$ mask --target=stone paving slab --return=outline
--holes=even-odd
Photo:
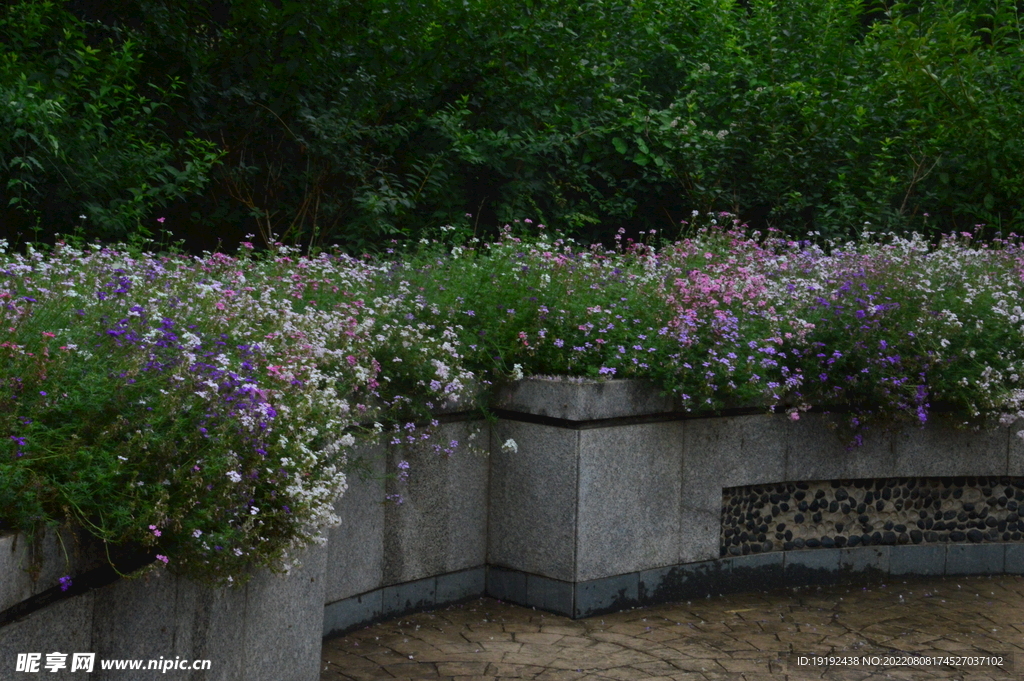
[[[323,642],[321,681],[361,681],[429,679],[459,681],[530,679],[537,681],[777,681],[816,679],[831,681],[953,679],[974,681],[1024,679],[1024,577],[1010,575],[989,577],[937,577],[898,579],[865,587],[842,586],[810,587],[724,596],[698,601],[640,608],[579,621],[486,598],[388,621]],[[1003,655],[1004,667],[990,666],[799,665],[798,657],[936,656],[942,654]]]

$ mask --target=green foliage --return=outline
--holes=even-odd
[[[148,234],[146,218],[155,218],[153,211],[201,189],[218,157],[213,145],[188,135],[172,140],[166,133],[159,113],[175,96],[180,84],[169,77],[163,89],[151,84],[152,97],[141,94],[137,80],[139,52],[133,41],[94,36],[98,28],[77,20],[58,3],[27,0],[9,5],[0,16],[0,124],[5,132],[0,137],[0,199],[11,223],[45,219],[49,230],[68,232],[84,218],[91,234],[111,239]]]
[[[86,45],[107,45],[101,56],[81,56],[94,72],[63,99],[31,94],[54,79],[20,85],[22,147],[3,152],[19,201],[28,197],[49,139],[67,142],[54,107],[75,104],[110,81],[110,100],[75,126],[84,130],[100,121],[111,143],[89,135],[97,162],[72,183],[111,188],[101,203],[119,215],[142,215],[133,205],[166,201],[174,223],[197,233],[239,236],[247,231],[313,247],[337,243],[352,248],[378,248],[382,238],[414,238],[442,223],[476,229],[530,217],[589,239],[608,238],[619,227],[675,233],[690,211],[730,210],[759,227],[770,225],[795,233],[818,231],[824,238],[854,235],[866,221],[875,229],[947,232],[983,223],[1005,232],[1021,223],[1024,164],[1021,18],[1012,0],[923,0],[894,4],[853,0],[648,0],[518,4],[481,0],[419,2],[320,0],[309,2],[132,0],[126,3],[23,3],[41,16],[59,16]],[[51,36],[46,74],[82,50]],[[213,158],[211,141],[226,155],[200,198],[174,199],[198,187]],[[146,168],[166,168],[173,153],[189,176],[147,176]],[[28,44],[9,50],[24,60]]]

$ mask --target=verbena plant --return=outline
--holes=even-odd
[[[939,405],[962,420],[1013,422],[1024,415],[1024,250],[1015,238],[979,245],[968,232],[931,244],[918,237],[872,237],[823,247],[747,230],[728,214],[696,216],[687,239],[665,243],[649,232],[642,243],[620,237],[615,248],[585,246],[542,228],[505,229],[489,244],[446,226],[435,239],[378,260],[326,254],[306,258],[282,244],[259,256],[245,243],[238,255],[164,256],[97,246],[0,253],[0,516],[6,528],[31,531],[45,525],[69,523],[110,544],[147,550],[183,574],[218,583],[237,581],[258,566],[283,567],[294,548],[313,542],[334,519],[331,506],[345,488],[346,461],[357,443],[384,436],[399,446],[423,441],[414,424],[476,385],[535,375],[650,379],[694,413],[752,406],[794,418],[814,406],[845,412],[854,438],[875,421],[925,423]]]

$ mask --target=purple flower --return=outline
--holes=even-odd
[[[72,579],[69,574],[61,577],[59,580],[61,591],[66,592],[72,585]]]

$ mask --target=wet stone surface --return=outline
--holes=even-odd
[[[721,556],[736,556],[773,551],[879,545],[1020,542],[1024,536],[1024,477],[949,477],[945,478],[904,478],[785,483],[730,488],[723,490]]]
[[[806,587],[766,593],[743,594],[632,610],[577,621],[488,599],[484,599],[392,620],[323,642],[321,681],[396,679],[535,679],[539,681],[614,680],[704,680],[755,681],[761,679],[1018,679],[1024,663],[1024,579],[1017,576],[949,578],[916,578],[869,586]],[[823,666],[799,663],[799,657],[890,658],[958,655],[1003,656],[1004,666],[890,665]]]

